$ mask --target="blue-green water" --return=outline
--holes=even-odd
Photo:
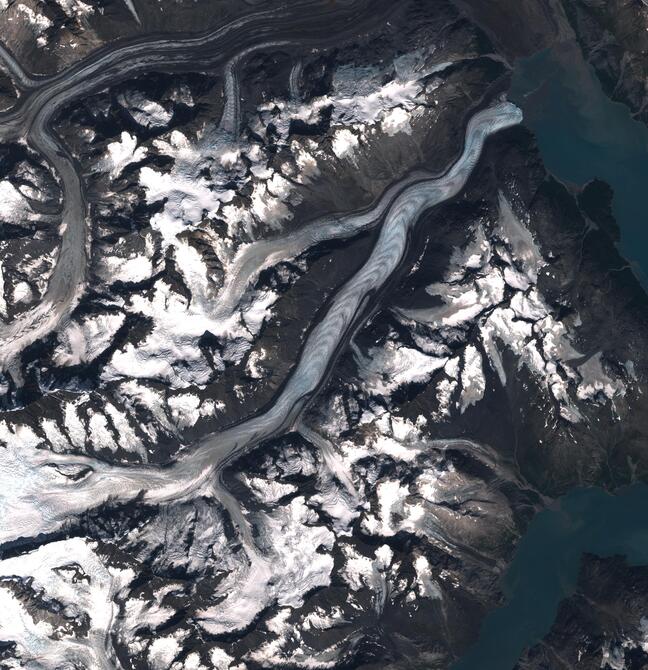
[[[563,43],[516,63],[510,98],[523,109],[527,126],[535,133],[543,160],[547,168],[561,181],[583,185],[595,177],[606,181],[614,190],[613,212],[621,229],[621,252],[631,263],[636,275],[648,287],[648,217],[646,213],[646,196],[648,192],[648,127],[632,118],[630,111],[624,105],[612,102],[605,94],[591,67],[584,60],[576,43]]]
[[[613,496],[595,488],[575,490],[559,500],[559,507],[539,513],[533,520],[518,547],[513,561],[503,580],[502,586],[507,603],[486,618],[475,646],[454,666],[452,670],[508,670],[514,666],[524,649],[538,642],[549,630],[555,618],[560,601],[574,592],[581,557],[584,552],[590,552],[604,557],[619,554],[627,556],[629,563],[637,565],[648,564],[648,485],[636,484]]]
[[[627,108],[609,100],[591,68],[585,63],[576,44],[563,43],[517,63],[510,98],[523,109],[527,126],[535,133],[544,164],[560,181],[581,186],[596,177],[608,182],[614,190],[613,212],[621,230],[620,251],[631,263],[638,278],[648,287],[648,221],[645,202],[648,192],[648,127],[634,120]],[[634,564],[648,564],[648,486],[638,484],[613,497],[598,489],[577,490],[561,498],[558,508],[541,512],[531,523],[502,582],[506,603],[486,618],[476,644],[452,670],[507,670],[513,667],[524,649],[538,642],[551,629],[560,601],[574,592],[581,556],[585,551],[604,556],[623,554]]]

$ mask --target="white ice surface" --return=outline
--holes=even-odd
[[[119,608],[114,599],[118,592],[134,578],[134,572],[107,566],[95,552],[96,545],[82,538],[71,538],[46,544],[29,553],[0,561],[0,577],[6,584],[0,584],[0,600],[3,606],[3,614],[0,618],[0,638],[17,643],[17,655],[24,667],[56,670],[60,668],[78,666],[109,670],[117,666],[110,637]],[[77,636],[72,630],[56,629],[49,623],[35,621],[21,601],[11,594],[9,583],[16,580],[24,581],[46,601],[56,601],[62,605],[67,616],[75,618],[89,617],[89,632],[87,636]]]

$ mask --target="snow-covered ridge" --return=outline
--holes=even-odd
[[[104,380],[120,379],[135,373],[138,378],[162,380],[176,388],[208,383],[212,373],[196,344],[198,339],[206,330],[216,335],[227,345],[220,366],[239,361],[250,347],[277,296],[271,292],[257,293],[239,305],[231,304],[231,312],[214,313],[213,305],[230,296],[221,296],[220,288],[234,281],[242,241],[268,235],[269,229],[281,230],[302,198],[300,187],[316,179],[323,161],[354,159],[347,142],[356,147],[363,133],[383,131],[388,134],[410,131],[401,115],[423,114],[426,88],[421,82],[450,64],[437,62],[433,47],[401,56],[390,63],[366,70],[342,65],[334,73],[332,94],[304,102],[297,100],[275,100],[258,106],[258,118],[250,120],[253,136],[263,141],[246,141],[221,126],[205,127],[192,139],[177,129],[145,146],[138,146],[136,138],[124,131],[119,141],[111,143],[100,167],[116,180],[125,170],[153,153],[174,159],[169,172],[144,165],[138,173],[149,204],[164,201],[164,208],[151,219],[152,240],[146,244],[146,255],[107,255],[100,260],[105,277],[117,270],[122,281],[141,281],[154,273],[153,257],[158,249],[173,262],[191,295],[189,302],[162,279],[157,283],[152,296],[135,296],[124,306],[126,312],[149,317],[154,323],[152,334],[135,348],[129,344],[113,356],[104,373]],[[296,140],[289,135],[291,121],[316,122],[322,109],[333,106],[331,148],[309,139]],[[287,158],[279,168],[274,158],[278,144],[287,152]],[[210,220],[226,222],[226,236],[214,232]],[[222,269],[216,271],[204,250],[206,243]],[[153,102],[138,99],[138,108],[152,109]],[[200,236],[201,250],[192,240]],[[88,344],[87,349],[99,349],[98,345]],[[284,254],[280,260],[293,260]],[[272,124],[272,139],[267,133]]]
[[[378,237],[367,261],[333,296],[326,313],[309,334],[292,374],[269,409],[214,435],[205,436],[196,449],[188,451],[169,467],[119,466],[86,456],[65,453],[64,435],[58,451],[41,448],[54,439],[61,426],[48,424],[50,435],[45,439],[28,426],[1,424],[3,447],[0,462],[0,475],[7,483],[0,494],[1,543],[63,529],[73,520],[102,505],[134,504],[146,507],[207,504],[225,511],[240,543],[233,556],[214,540],[217,551],[223,555],[227,574],[215,583],[211,599],[195,611],[197,624],[214,635],[244,630],[260,613],[272,606],[300,608],[307,594],[329,584],[335,563],[332,552],[338,537],[346,537],[359,507],[354,483],[331,449],[312,437],[307,438],[320,452],[319,466],[330,470],[318,476],[321,484],[316,495],[295,497],[253,515],[227,490],[222,473],[229,464],[256,448],[264,437],[279,434],[302,413],[308,397],[321,385],[336,349],[347,334],[365,297],[380,288],[402,262],[407,246],[407,232],[416,225],[423,211],[459,193],[476,164],[488,136],[521,121],[521,112],[510,103],[500,103],[475,114],[468,125],[464,149],[459,159],[444,175],[409,185],[390,204]],[[80,418],[76,403],[70,401],[65,408],[65,431],[75,446],[87,441],[87,429],[110,439],[107,408],[88,410],[88,424]],[[184,634],[180,631],[175,636],[161,635],[146,649],[151,662],[173,662]],[[390,551],[382,547],[375,555],[376,579],[368,579],[376,591],[376,609],[384,607],[386,572],[392,568]],[[120,393],[129,397],[133,405],[156,406],[155,392],[130,380],[119,384]],[[201,405],[188,395],[168,403],[178,425],[198,413]],[[417,590],[427,598],[435,592],[423,562],[417,561]],[[144,522],[128,533],[136,548],[156,535]],[[395,440],[410,436],[415,443],[417,429],[391,422]],[[201,545],[193,558],[199,565],[205,561],[205,547]],[[331,530],[315,509],[336,520]],[[160,424],[169,419],[163,406],[155,420]],[[195,520],[192,538],[204,537]],[[380,447],[386,450],[399,447],[385,439]],[[271,632],[279,632],[282,619],[272,624]],[[212,514],[204,514],[208,527],[213,527]],[[326,652],[338,657],[340,648]],[[358,558],[358,570],[366,563]]]
[[[581,402],[610,402],[626,393],[626,382],[605,369],[600,351],[580,365],[574,361],[583,358],[574,345],[578,330],[578,317],[559,320],[538,289],[538,278],[543,269],[550,270],[530,232],[514,212],[508,200],[500,193],[498,218],[493,222],[480,221],[474,225],[468,243],[453,253],[444,281],[425,289],[442,304],[429,308],[409,309],[395,308],[395,315],[410,329],[417,348],[408,347],[394,339],[370,350],[367,357],[358,350],[359,374],[367,393],[388,397],[400,386],[435,380],[438,402],[437,419],[447,418],[453,410],[464,411],[481,400],[486,392],[485,364],[489,366],[502,385],[508,383],[501,354],[508,348],[517,358],[519,367],[525,367],[555,405],[558,416],[573,423],[583,419],[577,405]],[[458,342],[465,346],[458,352],[449,345]]]

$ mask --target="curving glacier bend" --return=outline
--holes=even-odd
[[[212,494],[223,485],[217,482],[219,472],[229,463],[260,443],[292,427],[308,401],[324,381],[335,357],[348,339],[350,331],[366,309],[371,298],[384,284],[402,261],[407,245],[408,234],[425,210],[454,196],[461,190],[478,160],[488,135],[521,122],[521,111],[510,103],[501,103],[476,113],[468,124],[463,152],[457,162],[442,176],[408,186],[396,197],[385,213],[379,237],[369,258],[356,275],[335,294],[323,318],[311,331],[300,354],[299,361],[284,388],[267,411],[221,433],[205,437],[189,454],[167,468],[145,467],[119,467],[101,463],[92,458],[33,451],[31,457],[26,453],[16,452],[14,460],[3,463],[3,468],[19,468],[23,473],[20,484],[0,494],[0,542],[4,544],[53,532],[73,516],[108,502],[126,502],[144,493],[144,501],[152,504]]]
[[[615,486],[648,473],[645,445],[648,366],[643,304],[610,240],[609,194],[600,183],[565,188],[548,173],[519,108],[509,102],[513,59],[459,0],[336,0],[181,2],[46,0],[0,1],[0,197],[0,667],[20,669],[237,670],[362,668],[366,670],[448,669],[471,645],[486,614],[505,597],[498,582],[534,514],[576,484]]]
[[[11,111],[0,113],[0,141],[10,141],[25,138],[36,152],[43,156],[60,180],[63,196],[63,209],[61,213],[61,241],[55,266],[43,299],[32,309],[19,315],[9,324],[0,324],[0,336],[5,344],[0,355],[0,369],[9,371],[19,386],[23,379],[16,358],[24,349],[56,329],[73,311],[85,289],[90,241],[88,234],[87,203],[77,166],[67,150],[51,130],[53,120],[63,107],[97,89],[159,66],[167,71],[181,68],[195,69],[198,62],[211,69],[224,66],[226,103],[221,122],[221,129],[230,139],[237,138],[240,104],[236,68],[245,57],[268,46],[295,45],[294,39],[281,39],[281,35],[294,35],[293,22],[300,19],[300,47],[323,47],[353,32],[354,19],[362,15],[364,7],[352,3],[339,9],[339,26],[323,37],[317,29],[319,3],[304,2],[289,9],[254,12],[205,35],[178,40],[147,39],[97,54],[64,72],[50,77],[35,79],[27,74],[6,47],[0,44],[0,59],[7,66],[23,96]],[[272,41],[259,42],[259,37],[268,33],[272,35]],[[301,10],[308,19],[308,29],[301,21]],[[384,13],[375,11],[372,21],[378,21]],[[227,52],[232,51],[235,55],[228,59]]]
[[[254,449],[256,445],[295,427],[309,400],[313,398],[373,298],[401,264],[406,251],[409,233],[426,210],[455,196],[464,187],[490,135],[521,121],[521,111],[510,103],[500,103],[476,113],[468,123],[462,156],[441,177],[409,179],[395,185],[371,210],[342,228],[348,236],[361,223],[382,219],[380,232],[370,256],[358,272],[334,294],[324,315],[309,333],[288,383],[266,411],[223,432],[203,438],[190,452],[168,467],[117,467],[92,458],[21,448],[2,463],[2,480],[8,483],[0,494],[0,546],[8,547],[17,541],[55,533],[72,519],[102,505],[116,505],[139,499],[137,504],[152,505],[214,497],[229,514],[249,562],[243,577],[236,571],[216,590],[223,601],[198,613],[199,624],[211,635],[246,628],[256,614],[278,597],[290,603],[273,578],[272,558],[258,547],[251,528],[234,495],[229,492],[220,475],[228,463]],[[109,620],[95,628],[94,636],[80,647],[64,650],[63,659],[91,658],[96,667],[114,667],[117,662],[108,647]],[[350,492],[352,505],[359,505],[351,480],[324,439],[303,425],[297,429],[322,450],[333,475]],[[313,231],[306,229],[305,237],[313,244]],[[386,598],[380,577],[375,586]],[[247,281],[244,264],[239,282]],[[318,233],[327,237],[326,227]],[[2,566],[11,571],[10,562]]]

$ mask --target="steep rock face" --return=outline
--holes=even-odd
[[[648,63],[646,56],[648,49],[648,7],[640,0],[614,0],[610,2],[601,2],[597,0],[564,0],[563,7],[586,58],[594,68],[606,92],[612,99],[628,106],[634,115],[644,123],[648,121],[647,99]]]
[[[365,236],[378,225],[378,217],[347,214],[377,205],[384,209],[413,169],[441,173],[461,149],[464,119],[473,102],[490,96],[504,71],[478,32],[449,5],[439,4],[434,14],[417,5],[403,8],[377,44],[374,34],[338,47],[329,54],[299,50],[289,58],[283,49],[259,48],[232,73],[233,84],[224,76],[160,74],[129,80],[72,104],[57,121],[56,129],[83,171],[92,224],[87,291],[66,327],[23,356],[24,384],[14,392],[13,379],[7,379],[7,401],[26,405],[26,414],[55,410],[42,394],[45,389],[105,388],[117,407],[131,402],[129,411],[141,424],[153,399],[160,399],[160,411],[149,418],[157,437],[148,459],[163,462],[180,441],[243,419],[269,402],[295,361],[295,355],[322,301],[359,267],[373,240]],[[165,414],[166,396],[193,407],[193,419],[182,418],[179,431]],[[235,84],[249,109],[233,110],[225,104],[227,87]],[[94,411],[91,395],[85,396],[80,414]],[[257,69],[275,72],[274,80],[254,78]],[[147,398],[134,413],[133,397]],[[303,230],[293,249],[290,236]],[[234,130],[225,129],[235,111]],[[352,240],[351,250],[335,239]]]
[[[11,78],[3,72],[0,75],[0,111],[10,108],[15,102],[17,98],[17,93]]]
[[[0,432],[0,597],[8,617],[0,617],[0,658],[8,667],[169,668],[181,670],[287,667],[448,668],[476,637],[482,617],[502,599],[498,581],[531,517],[550,498],[582,483],[615,486],[646,474],[646,297],[611,244],[616,231],[596,183],[576,197],[547,174],[517,108],[505,101],[509,55],[451,3],[414,1],[402,3],[312,2],[279,9],[274,3],[221,4],[207,22],[203,5],[170,4],[163,22],[148,5],[60,6],[64,19],[48,3],[36,25],[54,53],[44,64],[53,72],[72,58],[59,49],[73,29],[83,36],[77,58],[100,44],[109,45],[54,77],[27,82],[12,62],[23,96],[1,126],[0,185],[13,205],[4,216],[3,265],[3,341]],[[65,267],[55,300],[47,303],[48,267],[24,264],[30,254]],[[7,33],[8,46],[29,65],[34,53],[21,27]],[[115,15],[130,11],[122,37],[140,31],[149,38],[112,44]],[[72,196],[78,197],[82,235],[70,237],[65,215]],[[172,40],[156,35],[162,25],[204,36]],[[213,37],[203,35],[222,20],[221,10],[235,20]],[[20,281],[34,287],[31,303],[15,298]],[[81,269],[66,266],[71,244],[79,245]],[[237,20],[267,10],[248,32]],[[32,14],[9,3],[7,16]],[[36,149],[58,146],[47,162]]]
[[[546,47],[561,34],[561,25],[555,14],[555,6],[552,0],[529,0],[519,3],[496,3],[485,0],[453,0],[455,4],[481,28],[497,46],[499,52],[512,63],[515,58],[528,56]]]
[[[384,307],[356,337],[341,366],[348,389],[361,388],[366,403],[394,404],[413,422],[419,413],[430,420],[429,430],[444,437],[465,436],[485,441],[517,460],[521,473],[544,493],[556,496],[580,482],[614,485],[630,481],[631,471],[615,455],[618,449],[646,467],[641,441],[635,439],[646,430],[639,410],[645,403],[633,377],[644,365],[646,302],[641,288],[629,269],[611,273],[624,265],[605,231],[591,227],[572,196],[546,174],[536,155],[532,137],[521,128],[503,134],[486,150],[471,186],[458,201],[438,208],[422,223],[420,238],[411,253],[412,265],[383,302]],[[615,333],[620,325],[628,336],[621,342]],[[483,420],[491,412],[499,417],[497,422]],[[597,424],[596,439],[591,439],[592,425]]]
[[[648,604],[648,570],[644,567],[629,566],[621,556],[603,558],[590,554],[585,554],[582,560],[576,593],[561,603],[553,627],[541,643],[526,651],[516,666],[518,670],[544,669],[564,666],[582,668],[612,670],[642,668],[648,663],[648,644],[647,640],[648,620],[645,615]]]
[[[146,0],[90,0],[86,2],[79,0],[4,0],[0,5],[0,30],[3,36],[3,43],[17,56],[28,72],[38,75],[49,75],[59,71],[116,40],[158,33],[184,33],[211,30],[252,8],[247,3],[235,3],[222,0],[216,3],[204,2],[195,3],[171,2],[164,5]]]

